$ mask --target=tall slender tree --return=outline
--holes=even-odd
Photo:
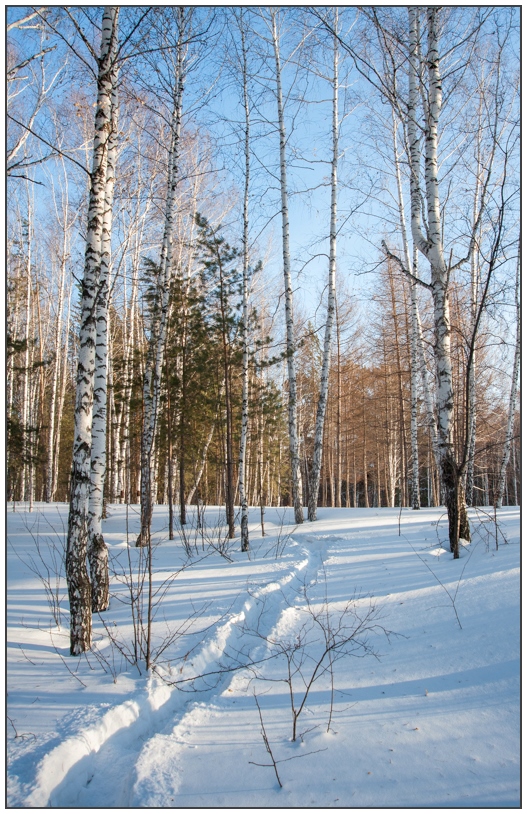
[[[143,392],[143,426],[141,440],[141,530],[136,542],[136,546],[148,546],[150,542],[150,532],[153,509],[153,492],[155,484],[153,462],[154,445],[159,412],[161,385],[167,326],[169,311],[170,287],[173,271],[173,251],[174,247],[177,194],[180,167],[181,129],[185,75],[185,66],[192,9],[178,7],[175,11],[176,36],[172,96],[172,111],[170,127],[170,145],[168,157],[167,189],[165,205],[163,235],[160,259],[157,271],[147,360],[144,373]]]
[[[244,131],[244,153],[245,163],[243,205],[243,225],[242,244],[243,250],[242,293],[242,418],[239,455],[238,483],[241,512],[240,525],[241,551],[249,551],[248,506],[246,476],[247,448],[249,420],[249,263],[249,201],[250,179],[250,131],[251,127],[249,103],[246,28],[244,17],[244,12],[240,9],[238,19],[240,35],[243,102],[245,126]]]
[[[335,292],[337,229],[337,178],[339,151],[339,103],[338,99],[339,81],[339,69],[338,10],[335,8],[333,24],[335,32],[333,39],[332,113],[332,137],[330,223],[329,244],[329,266],[326,323],[319,394],[315,427],[315,434],[313,456],[309,483],[308,518],[311,522],[316,519],[322,457],[324,425],[328,396],[332,338],[336,305]],[[337,487],[340,491],[340,482]]]
[[[111,99],[110,128],[107,145],[106,176],[100,257],[99,288],[96,300],[96,338],[94,384],[94,403],[92,421],[91,469],[89,508],[89,525],[88,556],[92,589],[92,612],[102,612],[108,608],[109,598],[108,552],[102,533],[103,502],[107,465],[107,413],[108,327],[111,262],[112,220],[117,152],[118,104],[118,65],[117,61],[118,39],[116,35],[112,40],[111,63]]]
[[[86,564],[88,536],[91,453],[91,429],[93,410],[95,366],[96,324],[95,314],[100,282],[101,255],[107,173],[108,142],[111,131],[113,65],[117,35],[118,7],[111,6],[104,8],[100,53],[98,64],[98,89],[95,122],[92,171],[91,169],[85,260],[82,288],[74,422],[74,439],[66,559],[66,571],[70,609],[70,655],[78,655],[91,648],[91,585]]]
[[[286,325],[286,345],[288,380],[288,418],[291,486],[295,520],[297,524],[303,523],[303,496],[297,420],[297,386],[296,382],[293,296],[291,270],[289,211],[287,176],[286,134],[282,85],[282,67],[278,24],[279,10],[272,8],[270,12],[270,24],[275,66],[276,97],[279,139],[281,209],[282,229],[282,254],[284,281],[284,294]]]

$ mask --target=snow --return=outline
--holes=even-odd
[[[261,536],[259,509],[250,511],[251,554],[239,553],[239,540],[224,541],[222,508],[207,508],[205,533],[194,528],[192,509],[186,537],[193,556],[187,558],[181,538],[168,541],[166,507],[154,507],[154,603],[153,644],[156,666],[148,675],[142,662],[134,666],[129,582],[145,564],[146,551],[132,548],[139,526],[138,507],[110,506],[103,527],[113,569],[111,609],[94,620],[94,651],[80,658],[69,656],[68,605],[64,579],[57,580],[67,521],[65,504],[36,504],[31,514],[19,503],[7,516],[8,548],[8,803],[9,807],[290,808],[519,807],[519,508],[499,509],[497,531],[491,510],[470,512],[474,541],[463,547],[458,561],[448,553],[446,519],[443,509],[319,509],[319,520],[295,528],[292,509],[266,509],[266,537]],[[333,702],[328,658],[322,661],[324,630],[329,642],[344,641],[351,625],[363,629],[332,653]],[[292,741],[292,710],[288,682],[288,660],[291,668],[294,707],[298,712],[313,672],[315,677],[297,721],[297,739]],[[263,740],[257,701],[282,788]]]

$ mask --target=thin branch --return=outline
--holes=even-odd
[[[62,151],[57,147],[38,134],[30,127],[24,124],[7,112],[7,117],[17,124],[22,127],[34,136],[60,156],[66,158],[74,163],[83,170],[86,174],[90,175],[90,172],[78,161]],[[9,166],[6,172],[10,172]]]
[[[397,263],[400,268],[406,276],[415,282],[424,287],[432,291],[432,285],[424,281],[418,277],[408,270],[402,260],[396,255],[391,252],[388,248],[386,242],[382,239],[381,244],[383,249],[387,257]]]
[[[7,25],[6,30],[8,32],[16,28],[19,28],[26,23],[30,21],[37,16],[42,17],[42,13],[46,11],[48,7],[44,6],[46,7],[41,7],[26,16]]]

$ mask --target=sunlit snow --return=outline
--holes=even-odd
[[[109,611],[94,620],[94,648],[86,657],[69,657],[68,604],[64,578],[57,579],[65,537],[67,505],[38,503],[30,514],[22,504],[8,510],[8,804],[12,807],[279,807],[445,807],[518,807],[519,799],[519,508],[500,509],[495,526],[493,511],[470,510],[473,538],[456,561],[448,552],[446,516],[443,509],[320,509],[318,522],[294,527],[292,509],[266,509],[264,538],[258,509],[250,512],[250,556],[239,551],[239,540],[224,541],[219,507],[207,509],[205,531],[194,529],[192,508],[185,537],[193,555],[187,559],[179,532],[173,542],[168,540],[166,506],[154,509],[154,613],[152,645],[156,666],[149,676],[141,659],[135,664],[130,597],[136,593],[138,569],[144,568],[146,552],[132,547],[139,527],[138,507],[111,505],[103,525],[112,565],[112,599]],[[350,621],[362,628],[350,642],[317,665],[324,651],[324,635],[343,638]],[[292,708],[288,682],[288,658],[296,710],[309,689],[297,721],[297,740],[292,741]],[[278,783],[265,743],[257,703],[282,787]],[[146,582],[141,613],[146,625]]]

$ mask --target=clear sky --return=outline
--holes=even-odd
[[[326,280],[328,264],[329,182],[331,147],[331,38],[320,29],[314,30],[314,19],[303,6],[291,11],[282,10],[280,39],[287,136],[291,253],[298,308],[321,325],[325,309],[318,308]],[[344,49],[340,49],[339,106],[340,129],[338,270],[347,287],[367,309],[378,284],[381,239],[395,239],[397,219],[390,137],[391,110],[359,72]],[[241,234],[240,202],[243,183],[243,115],[236,51],[240,44],[231,9],[216,6],[213,20],[211,8],[196,9],[196,25],[207,31],[202,44],[193,48],[196,60],[185,81],[185,127],[196,129],[213,155],[217,209],[229,210],[225,222],[231,242],[239,241]],[[274,62],[269,36],[268,12],[252,8],[245,13],[249,24],[249,87],[251,110],[251,200],[250,223],[255,259],[265,260],[266,272],[279,289],[282,253]],[[60,36],[72,42],[74,28],[54,11],[58,35],[44,34],[33,28],[10,32],[22,55],[49,47],[54,48],[32,66],[21,98],[21,113],[29,111],[37,90],[41,66],[45,66],[45,83],[56,77],[49,93],[50,104],[44,104],[35,120],[33,129],[53,142],[62,126],[65,151],[84,165],[89,154],[87,137],[95,91],[94,78],[87,65],[94,65],[87,47],[75,36],[75,57]],[[443,152],[446,227],[461,223],[471,199],[469,161],[462,162],[473,146],[461,128],[467,114],[467,104],[446,95],[461,85],[454,72],[454,79],[446,77],[443,118],[448,136]],[[153,86],[158,82],[151,59],[131,57],[122,64],[123,86],[140,81]],[[503,36],[510,15],[517,26],[518,12],[506,7],[489,19],[482,45],[491,53],[496,34]],[[365,49],[355,7],[340,12],[343,40]],[[34,169],[35,178],[44,184],[34,189],[37,212],[49,210],[49,172],[54,172],[52,162]],[[97,36],[89,18],[96,24],[102,12],[95,6],[74,13],[97,49]],[[125,40],[145,7],[121,9],[121,37]],[[85,191],[86,176],[69,161],[76,188],[73,199]],[[511,32],[507,69],[513,73],[519,34]],[[128,56],[144,47],[136,31],[123,52]],[[31,7],[7,7],[8,22],[30,11]],[[452,19],[459,28],[469,13],[454,9]],[[77,93],[80,105],[72,121],[71,101]],[[33,153],[47,150],[30,139],[27,144]],[[463,81],[468,86],[475,81],[465,71]],[[158,94],[159,110],[164,108],[162,88]],[[445,31],[445,44],[454,34]],[[204,198],[200,207],[211,206]],[[511,300],[509,290],[502,300]],[[82,243],[82,229],[76,235]],[[404,8],[398,10],[403,21]]]

